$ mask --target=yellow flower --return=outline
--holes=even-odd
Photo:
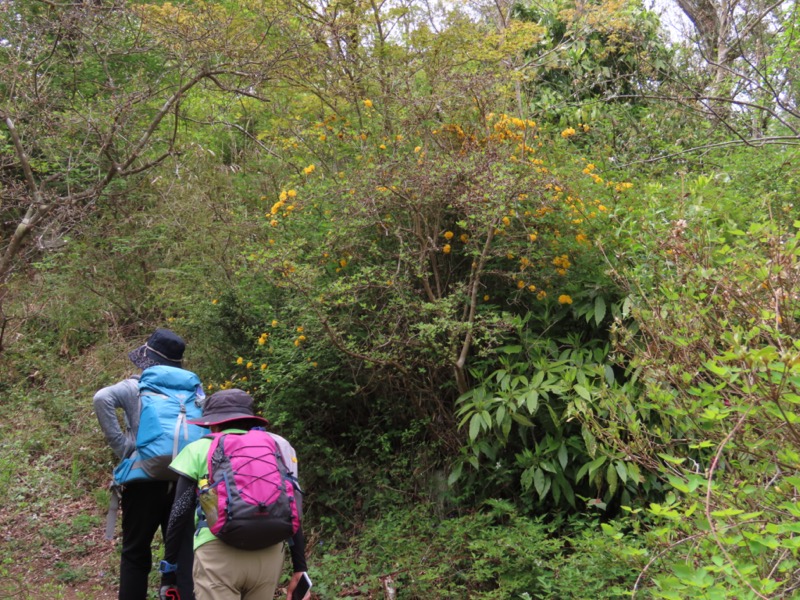
[[[541,290],[537,295],[537,299],[542,300],[545,298],[546,298],[547,294],[544,290]]]
[[[525,286],[526,285],[524,281],[520,280],[517,281],[517,286],[519,289],[523,289]]]
[[[253,363],[250,361],[246,364],[246,368],[249,369],[251,369],[253,367]]]
[[[486,295],[484,295],[483,298],[484,301],[489,301],[490,297],[488,294]]]
[[[467,243],[469,239],[469,236],[466,234],[461,234],[460,238],[459,238],[462,243]]]
[[[451,240],[454,236],[453,232],[451,231],[447,231],[443,234],[446,240]]]
[[[305,341],[307,339],[306,336],[302,335],[299,335],[297,339],[301,342]]]
[[[297,196],[297,194],[296,190],[292,189],[287,191],[287,195],[289,198],[293,198]]]
[[[362,100],[365,107],[370,108],[373,106],[373,102],[369,99]]]
[[[385,150],[386,149],[386,145],[384,144],[382,144],[378,147],[382,150]]]
[[[302,333],[304,330],[305,329],[301,326],[298,326],[296,329],[296,330],[298,333]]]
[[[528,290],[531,292],[535,292],[537,288],[536,287],[536,286],[532,284],[528,286]]]
[[[303,170],[306,175],[308,175],[314,172],[315,168],[316,168],[314,164],[312,164],[308,166]]]
[[[273,227],[277,226],[279,222],[277,222],[279,221],[274,219],[270,221],[270,225]]]
[[[572,304],[573,300],[572,299],[569,295],[563,294],[558,297],[558,300],[559,304]]]
[[[214,305],[218,304],[218,299],[213,299],[212,302],[213,306]]]
[[[326,142],[327,136],[323,134],[319,136],[319,140],[324,142],[325,140]]]
[[[445,254],[449,254],[451,251],[451,247],[449,244],[445,244],[443,248],[443,253]]]
[[[271,322],[271,326],[274,327],[276,327],[278,325],[278,321],[276,320],[272,320]]]
[[[348,264],[346,259],[340,259],[339,264],[341,268],[343,268],[347,266],[347,264]]]
[[[509,224],[510,226],[510,219],[507,217],[503,217],[502,221],[504,225],[508,226]]]
[[[575,129],[570,127],[561,132],[561,136],[565,139],[575,135],[576,133]]]
[[[242,365],[244,361],[245,360],[241,357],[238,357],[236,361],[236,362],[238,365]]]
[[[299,347],[300,343],[301,342],[297,339],[295,340],[294,341],[294,345],[297,347]]]
[[[414,152],[417,153],[419,153],[421,150],[422,149],[421,146],[417,146],[414,148]]]
[[[209,391],[213,390],[214,387],[213,384],[208,384],[210,385],[207,385],[206,389]]]
[[[311,363],[312,367],[316,368],[318,365],[318,363],[317,362],[313,362]]]
[[[261,370],[265,370],[267,369],[267,365],[268,364],[265,363],[261,364],[260,368]]]

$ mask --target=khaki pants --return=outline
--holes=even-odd
[[[272,600],[283,568],[283,544],[280,543],[260,551],[247,551],[234,548],[217,539],[198,547],[195,552],[193,574],[196,600]]]

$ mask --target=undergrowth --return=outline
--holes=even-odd
[[[582,517],[574,519],[559,529],[542,518],[523,517],[509,502],[491,501],[479,510],[443,519],[437,518],[435,505],[425,503],[396,507],[370,523],[344,548],[314,556],[315,590],[322,598],[367,598],[395,597],[399,600],[414,600],[422,598],[491,600],[518,598],[525,599],[599,599],[628,597],[641,567],[638,559],[644,554],[629,540],[625,544],[604,534],[594,520]]]

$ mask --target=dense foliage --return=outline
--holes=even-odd
[[[94,496],[101,512],[112,461],[92,423],[88,397],[126,372],[125,352],[156,326],[170,326],[189,339],[189,363],[211,391],[235,386],[249,390],[274,426],[297,446],[308,496],[308,530],[321,598],[377,595],[483,598],[648,597],[791,598],[797,588],[798,442],[800,222],[797,211],[796,7],[778,4],[678,3],[694,25],[685,41],[669,42],[656,15],[634,1],[445,3],[263,0],[240,2],[46,4],[17,0],[0,9],[0,253],[0,412],[12,423],[30,423],[29,436],[0,428],[0,481],[26,480],[15,510],[43,509],[53,496]],[[83,533],[87,520],[48,534],[50,545]],[[713,32],[707,24],[725,13],[732,16]]]

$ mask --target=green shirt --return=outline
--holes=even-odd
[[[187,445],[170,464],[170,469],[196,482],[208,475],[208,467],[207,460],[212,440],[207,438],[202,438]],[[217,538],[207,527],[202,527],[195,533],[193,546],[194,550],[206,543]],[[231,432],[244,433],[238,430],[231,430]]]

